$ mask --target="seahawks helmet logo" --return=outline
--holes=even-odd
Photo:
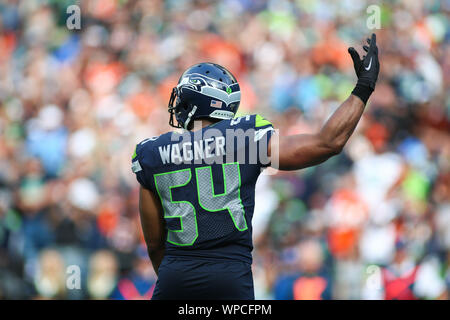
[[[182,87],[182,88],[196,91],[201,93],[212,98],[220,100],[224,102],[227,106],[232,103],[240,101],[241,96],[240,93],[239,86],[237,83],[229,85],[218,80],[213,79],[208,77],[204,75],[194,73],[185,76],[181,80],[177,86],[178,88]]]

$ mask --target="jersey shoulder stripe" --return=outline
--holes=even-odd
[[[257,128],[265,126],[273,126],[272,123],[260,115],[258,114],[256,114],[255,119],[255,128]]]

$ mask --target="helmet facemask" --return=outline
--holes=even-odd
[[[168,110],[170,114],[169,125],[176,128],[183,128],[187,130],[192,126],[192,120],[194,119],[194,115],[197,110],[197,106],[193,105],[191,106],[189,102],[184,101],[180,98],[179,93],[180,88],[174,87],[172,91],[171,96],[169,101]],[[177,123],[175,125],[175,119]]]
[[[168,106],[168,112],[170,113],[169,124],[171,126],[175,128],[181,128],[183,127],[178,120],[177,113],[179,113],[179,109],[180,105],[180,99],[178,98],[177,87],[173,87]],[[176,125],[175,123],[175,118],[177,121]],[[174,104],[175,100],[176,102],[174,106]]]

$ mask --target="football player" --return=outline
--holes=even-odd
[[[374,33],[363,47],[367,54],[361,58],[354,48],[348,48],[358,80],[352,93],[340,106],[317,133],[280,136],[276,133],[269,121],[259,115],[251,115],[235,118],[241,96],[238,80],[222,66],[212,63],[200,63],[190,67],[182,74],[177,85],[173,90],[169,103],[170,125],[185,129],[181,132],[170,132],[143,141],[138,144],[132,157],[132,168],[140,185],[140,198],[139,207],[142,227],[150,258],[158,278],[152,299],[254,299],[253,281],[251,269],[252,257],[252,218],[254,206],[256,180],[264,167],[273,166],[281,170],[296,170],[316,165],[341,152],[361,117],[367,101],[374,90],[379,71],[378,50]]]

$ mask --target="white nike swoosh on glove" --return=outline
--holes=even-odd
[[[369,63],[370,64],[366,67],[364,67],[367,71],[370,70],[372,61],[372,57],[371,56]]]

